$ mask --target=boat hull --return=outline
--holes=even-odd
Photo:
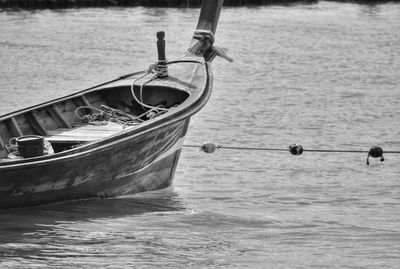
[[[38,205],[53,202],[100,197],[110,197],[131,194],[139,192],[162,189],[171,185],[189,122],[189,117],[180,121],[159,128],[153,129],[146,133],[139,135],[132,134],[119,139],[118,138],[90,152],[82,152],[78,154],[41,163],[29,164],[23,164],[17,169],[11,169],[1,168],[0,208],[7,208]]]
[[[0,116],[0,209],[44,204],[53,202],[100,197],[111,197],[161,189],[171,185],[189,122],[191,116],[198,112],[207,102],[211,94],[213,78],[211,68],[211,61],[217,55],[224,55],[222,50],[213,46],[216,27],[223,0],[203,0],[198,25],[185,55],[179,60],[166,63],[165,57],[163,34],[157,32],[159,61],[147,70],[124,75],[112,80],[78,92],[73,94]],[[46,148],[48,154],[29,156],[20,156],[19,145],[10,142],[31,135],[41,136],[53,146]],[[120,128],[114,127],[104,121],[116,123]],[[93,124],[104,128],[91,128]]]

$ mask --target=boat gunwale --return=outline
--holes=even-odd
[[[49,105],[55,104],[66,100],[81,96],[81,95],[89,93],[99,91],[97,90],[108,88],[102,86],[111,85],[113,83],[127,79],[137,75],[144,74],[146,71],[139,71],[126,75],[122,76],[116,79],[91,87],[72,93],[50,100],[24,108],[1,115],[0,116],[0,121],[3,121],[18,115],[37,109],[43,108]],[[182,58],[183,59],[168,62],[168,64],[173,63],[171,64],[182,63],[196,63],[201,65],[205,65],[206,61],[201,57],[190,56],[186,56]],[[177,90],[182,90],[181,88]]]
[[[94,151],[107,147],[119,142],[131,139],[167,125],[178,122],[190,117],[200,110],[207,102],[210,97],[212,89],[212,84],[213,76],[210,62],[203,61],[201,65],[204,69],[206,78],[205,82],[201,91],[201,95],[196,98],[180,109],[177,109],[170,114],[166,114],[161,116],[155,120],[146,122],[138,126],[129,127],[121,132],[102,139],[97,140],[83,145],[79,147],[54,154],[31,158],[0,162],[0,172],[15,169],[27,168],[31,166],[39,166],[48,165],[54,162],[64,162],[81,155],[89,154]],[[100,87],[94,87],[53,100],[31,107],[12,113],[13,115],[22,113],[37,109],[72,98],[101,89]]]

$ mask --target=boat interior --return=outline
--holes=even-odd
[[[124,85],[106,88],[80,93],[64,98],[0,117],[0,161],[11,161],[17,159],[26,158],[31,156],[24,156],[17,150],[23,146],[18,146],[18,138],[25,137],[36,137],[43,138],[45,150],[39,156],[61,152],[98,140],[108,137],[123,131],[129,126],[138,126],[175,108],[185,101],[189,96],[188,92],[170,87],[151,85],[144,86],[142,90],[137,85],[132,91],[131,86]]]

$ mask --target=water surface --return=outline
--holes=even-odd
[[[398,268],[400,263],[400,154],[385,154],[385,162],[374,159],[366,166],[366,154],[308,153],[296,157],[284,152],[245,151],[222,149],[211,155],[202,154],[196,149],[183,149],[172,189],[117,199],[70,202],[32,208],[0,211],[0,267],[119,268],[134,267],[147,268]],[[314,5],[279,6],[223,9],[217,31],[216,43],[227,48],[236,61],[232,64],[217,58],[213,63],[215,74],[214,92],[207,106],[193,118],[186,140],[186,144],[200,144],[205,141],[231,146],[287,148],[291,143],[298,143],[307,149],[330,149],[367,150],[373,145],[379,145],[385,150],[400,150],[400,4],[387,4],[374,6],[321,2]],[[188,43],[199,13],[197,9],[165,9],[136,7],[0,12],[0,114],[5,113],[83,89],[130,72],[144,69],[156,59],[155,32],[166,30],[167,58],[173,59],[182,55]]]

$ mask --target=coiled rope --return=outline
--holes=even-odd
[[[96,108],[91,106],[81,106],[75,109],[75,115],[81,120],[86,121],[90,124],[95,125],[106,125],[110,121],[115,122],[124,126],[130,126],[139,124],[144,121],[142,117],[147,115],[152,111],[147,111],[141,115],[135,116],[130,115],[120,110],[111,108],[101,104],[100,108]],[[92,114],[86,114],[81,112],[81,110],[88,110],[96,112]]]

